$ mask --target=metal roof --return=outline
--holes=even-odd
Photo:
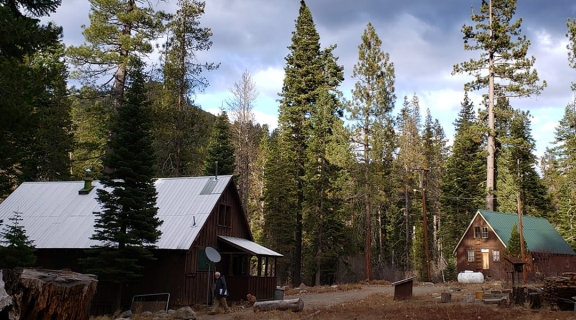
[[[282,257],[283,255],[260,245],[247,239],[225,236],[217,236],[221,239],[227,243],[249,253],[256,256]]]
[[[94,213],[102,210],[97,200],[96,189],[103,188],[99,181],[93,181],[94,188],[87,195],[79,195],[78,191],[84,187],[84,181],[73,181],[71,182],[27,182],[22,184],[7,198],[0,205],[0,220],[4,220],[4,224],[9,223],[9,218],[13,216],[15,211],[22,213],[22,223],[30,240],[34,241],[34,246],[39,249],[54,248],[68,248],[85,249],[99,243],[90,239],[94,232]],[[163,233],[156,245],[160,249],[189,249],[219,198],[231,179],[231,176],[219,176],[213,189],[210,193],[200,194],[204,187],[215,177],[195,177],[161,178],[156,180],[158,216],[163,222],[159,229]]]
[[[576,255],[575,251],[567,243],[558,232],[550,223],[547,219],[543,218],[528,216],[524,215],[522,218],[523,226],[523,234],[529,251],[533,252],[559,254]],[[510,237],[512,228],[515,223],[518,227],[518,214],[504,213],[486,210],[478,210],[464,234],[468,231],[477,215],[481,215],[495,233],[504,246],[507,247]],[[458,248],[463,238],[461,238],[456,248]]]

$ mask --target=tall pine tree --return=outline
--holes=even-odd
[[[20,267],[32,267],[36,261],[36,257],[34,253],[35,248],[32,241],[27,237],[25,228],[20,224],[22,220],[22,212],[14,212],[14,215],[9,219],[11,223],[10,225],[5,225],[3,230],[0,234],[0,255],[2,258],[0,261],[0,269],[6,269]]]
[[[356,174],[360,185],[358,191],[362,194],[363,200],[364,242],[365,268],[365,278],[369,280],[372,276],[372,228],[374,212],[378,207],[378,213],[387,209],[378,198],[373,196],[375,190],[380,190],[390,198],[390,193],[379,189],[389,177],[386,167],[390,168],[390,162],[394,148],[393,138],[394,134],[392,120],[390,115],[395,103],[394,84],[395,79],[394,66],[389,57],[388,53],[382,51],[382,43],[372,25],[369,22],[361,38],[361,43],[358,48],[358,61],[354,66],[352,78],[357,81],[352,92],[352,99],[347,107],[352,122],[351,129],[352,143],[359,146],[360,150],[359,155],[361,163]]]
[[[152,146],[150,109],[146,93],[142,62],[136,59],[129,71],[129,85],[122,108],[119,109],[112,128],[115,134],[109,142],[114,152],[106,155],[103,163],[113,171],[103,176],[100,182],[105,189],[97,189],[98,200],[103,210],[95,213],[95,232],[90,239],[99,241],[98,245],[88,251],[89,255],[85,262],[87,272],[96,273],[103,280],[107,280],[118,284],[117,303],[120,302],[122,283],[135,280],[142,276],[142,261],[155,259],[149,249],[153,248],[162,233],[158,229],[162,222],[157,216],[156,198],[157,194],[154,183],[154,159]]]
[[[512,20],[516,10],[516,0],[482,0],[479,14],[472,14],[471,18],[475,25],[464,25],[462,29],[465,50],[481,50],[480,58],[476,60],[472,59],[461,63],[454,66],[453,74],[460,74],[465,73],[473,76],[474,80],[465,84],[465,90],[481,90],[488,88],[487,102],[488,120],[487,158],[486,193],[486,207],[490,210],[495,210],[494,195],[496,188],[496,155],[495,119],[494,106],[495,92],[504,97],[525,97],[534,94],[538,95],[546,85],[545,81],[539,85],[539,78],[534,66],[535,58],[526,56],[530,42],[521,33],[521,18],[513,22]]]
[[[443,221],[440,233],[446,252],[451,252],[474,214],[483,205],[483,185],[485,177],[485,166],[483,146],[483,129],[477,122],[473,103],[466,92],[457,118],[454,122],[455,130],[454,140],[450,154],[447,159],[445,172],[442,179],[442,187],[443,191],[441,201],[444,214]]]
[[[270,186],[271,189],[286,188],[285,193],[294,194],[294,203],[286,213],[296,219],[286,219],[295,223],[286,226],[283,232],[294,234],[294,252],[287,257],[293,261],[291,276],[292,283],[296,285],[301,284],[303,227],[302,214],[304,198],[304,183],[307,142],[308,134],[306,124],[312,108],[316,104],[318,87],[326,86],[330,89],[338,86],[343,79],[342,67],[337,65],[336,60],[331,54],[335,46],[322,50],[320,48],[319,37],[314,24],[310,10],[302,0],[296,24],[296,29],[293,33],[292,44],[288,47],[290,52],[286,58],[285,76],[282,90],[280,94],[279,135],[280,144],[284,146],[280,151],[279,157],[284,164],[286,171],[293,175],[293,179],[282,181],[283,185]],[[268,205],[273,207],[272,199],[267,199]]]
[[[230,141],[230,125],[226,111],[223,111],[216,119],[211,136],[204,165],[204,175],[208,176],[216,174],[216,161],[217,163],[217,174],[226,175],[234,175],[236,162],[235,161],[234,148]]]

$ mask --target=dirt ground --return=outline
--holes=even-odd
[[[255,313],[250,306],[238,304],[233,306],[233,312],[229,314],[206,315],[204,310],[197,311],[198,316],[202,319],[250,320],[321,319],[446,319],[454,320],[465,319],[485,319],[489,320],[506,319],[540,320],[557,319],[576,319],[573,311],[551,311],[550,306],[546,304],[540,309],[532,310],[525,306],[486,304],[476,299],[476,292],[483,291],[502,290],[505,286],[496,281],[491,283],[479,284],[415,284],[412,298],[404,301],[394,301],[393,296],[394,288],[390,285],[357,285],[350,287],[341,287],[305,288],[301,290],[288,290],[285,299],[292,299],[301,298],[304,302],[304,311],[296,313],[288,311],[275,311]],[[440,297],[443,292],[450,292],[453,300],[449,303],[440,303]]]

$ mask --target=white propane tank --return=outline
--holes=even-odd
[[[467,270],[458,274],[458,282],[461,283],[483,283],[484,281],[484,275],[480,272],[475,272]]]

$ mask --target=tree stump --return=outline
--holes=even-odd
[[[441,295],[441,303],[450,303],[451,301],[451,293],[447,292],[443,292]]]
[[[253,308],[254,312],[266,311],[275,310],[285,311],[290,310],[294,312],[302,311],[304,307],[304,303],[302,299],[298,297],[298,299],[281,300],[265,301],[258,301],[254,303]]]
[[[11,299],[11,303],[0,309],[0,314],[8,314],[8,319],[31,320],[46,320],[59,319],[63,320],[88,319],[90,315],[90,306],[97,287],[97,281],[95,276],[66,271],[61,271],[38,269],[5,269],[0,275],[0,302],[4,291]]]
[[[528,296],[529,304],[531,309],[540,309],[542,305],[542,295],[539,293],[529,293]]]

